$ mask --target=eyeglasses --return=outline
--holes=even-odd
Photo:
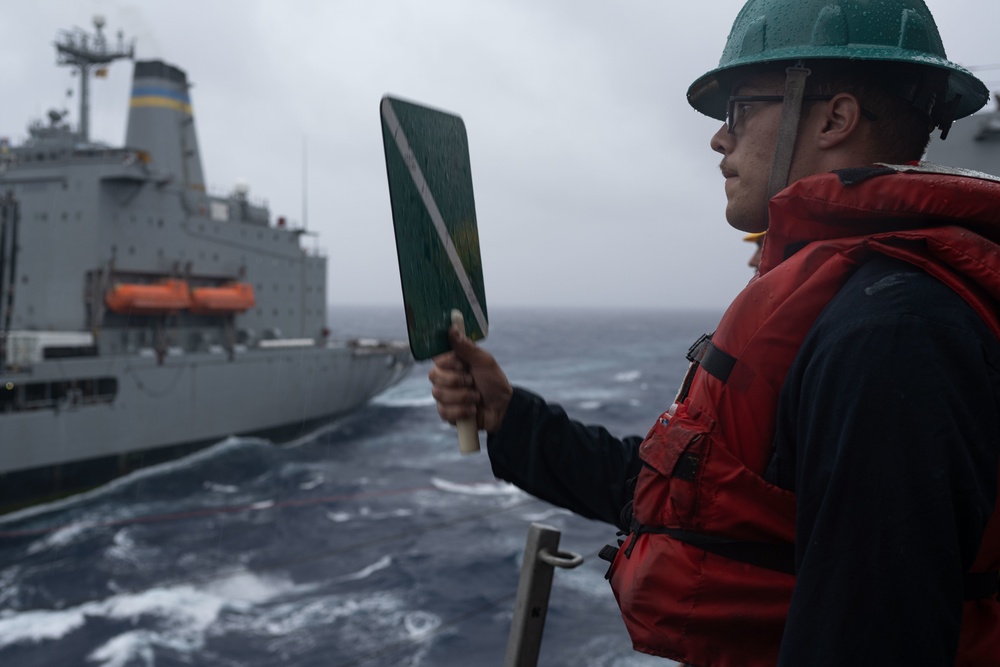
[[[732,134],[741,120],[742,105],[757,102],[781,102],[785,100],[785,95],[737,95],[728,97],[726,120],[728,133]],[[802,102],[828,101],[833,99],[834,95],[803,95]],[[861,115],[871,121],[878,121],[878,116],[861,106]]]

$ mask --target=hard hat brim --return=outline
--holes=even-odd
[[[961,95],[955,110],[955,119],[971,115],[983,107],[989,99],[989,90],[982,81],[966,69],[948,60],[924,53],[916,54],[910,50],[887,47],[855,47],[850,48],[851,56],[845,56],[844,47],[832,47],[828,49],[810,47],[807,54],[799,47],[769,51],[765,54],[737,59],[713,70],[698,78],[687,90],[687,99],[693,108],[710,117],[724,122],[731,87],[741,72],[752,70],[754,66],[786,62],[791,64],[802,60],[808,68],[810,61],[877,61],[886,63],[915,64],[943,70],[948,73],[948,78],[946,99],[954,99],[956,95]]]

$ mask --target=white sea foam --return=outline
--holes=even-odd
[[[36,554],[49,549],[60,547],[73,543],[77,537],[85,534],[94,528],[96,524],[92,521],[83,521],[70,524],[49,533],[42,538],[31,543],[28,548],[28,554]]]
[[[362,518],[368,521],[412,516],[414,512],[410,509],[406,508],[400,508],[384,512],[373,512],[370,507],[364,506],[359,508],[356,516]],[[342,523],[353,520],[355,516],[347,512],[327,512],[326,515],[329,520],[338,523]]]
[[[577,407],[582,410],[589,411],[593,411],[601,408],[603,404],[602,402],[595,400],[587,400],[579,403]]]
[[[104,667],[125,667],[134,661],[145,666],[151,666],[155,665],[153,646],[164,643],[157,640],[155,633],[141,630],[118,635],[91,652],[88,656],[89,662],[98,662]]]
[[[387,554],[374,563],[356,572],[339,577],[334,580],[338,582],[355,581],[365,579],[375,572],[388,568],[392,562],[392,558]]]
[[[203,488],[211,492],[216,493],[232,494],[238,492],[238,487],[231,485],[220,484],[207,481],[203,483]]]
[[[276,577],[261,577],[247,573],[240,573],[215,582],[197,587],[187,584],[123,594],[61,610],[31,610],[0,618],[0,648],[20,643],[35,643],[62,638],[83,626],[88,618],[103,618],[136,621],[140,618],[155,619],[157,628],[132,631],[113,637],[92,652],[87,658],[103,667],[116,667],[137,661],[147,665],[143,657],[151,646],[176,646],[184,650],[196,650],[203,645],[206,633],[224,609],[243,610],[298,588],[285,579]],[[309,587],[297,587],[305,591]]]
[[[373,399],[372,403],[387,407],[426,407],[435,405],[435,399],[429,394],[426,396],[400,396],[396,397],[384,395]]]
[[[618,373],[614,377],[614,381],[622,383],[634,382],[639,379],[642,375],[641,371],[637,370],[630,370]]]
[[[27,611],[0,618],[0,648],[19,643],[37,643],[47,640],[59,639],[83,625],[86,609],[82,608],[59,610]]]
[[[410,639],[421,639],[433,632],[440,626],[441,620],[438,616],[424,611],[415,611],[405,615],[403,621],[404,628]]]
[[[112,544],[104,550],[105,556],[111,560],[132,563],[140,561],[144,553],[150,558],[155,557],[155,551],[151,549],[139,547],[132,537],[132,531],[128,528],[117,530],[112,539]]]
[[[544,521],[554,516],[562,515],[569,516],[573,516],[573,513],[568,510],[560,508],[553,508],[540,512],[523,514],[522,518],[527,521],[534,522]]]
[[[70,496],[60,500],[36,505],[0,516],[0,525],[9,522],[17,521],[84,504],[94,500],[100,499],[140,480],[154,478],[175,470],[185,470],[233,449],[270,446],[269,441],[257,438],[231,436],[216,444],[182,458],[138,469],[92,490]]]
[[[358,596],[329,596],[304,602],[300,600],[269,605],[255,609],[253,614],[230,614],[221,619],[215,630],[215,634],[232,633],[243,636],[250,635],[261,638],[270,638],[270,651],[279,652],[283,646],[292,647],[301,652],[303,645],[313,642],[316,629],[324,633],[335,632],[346,640],[355,642],[361,651],[380,645],[394,634],[399,635],[404,612],[402,599],[383,591],[368,591]]]
[[[431,393],[430,383],[425,380],[418,379],[405,382],[379,395],[372,400],[372,404],[388,407],[422,407],[434,405],[435,401]]]
[[[442,491],[467,495],[482,496],[506,496],[523,493],[513,485],[505,482],[458,483],[438,478],[431,478],[431,485]]]
[[[324,476],[321,474],[317,474],[309,479],[299,484],[299,490],[310,490],[317,487],[321,485],[325,480]]]

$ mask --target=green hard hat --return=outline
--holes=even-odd
[[[809,60],[879,61],[886,63],[903,63],[935,69],[947,73],[947,89],[942,104],[955,106],[948,115],[953,119],[970,115],[986,104],[989,94],[987,87],[970,72],[947,59],[937,27],[930,12],[922,0],[748,0],[734,21],[718,67],[699,78],[690,86],[687,95],[690,104],[697,110],[713,118],[724,120],[729,92],[726,75],[737,68],[761,64],[802,60],[808,68]]]

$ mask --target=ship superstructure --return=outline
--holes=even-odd
[[[950,165],[984,172],[993,175],[1000,175],[1000,100],[994,95],[994,109],[983,111],[955,122],[950,129],[946,140],[941,140],[935,136],[929,145],[926,159],[934,164]]]
[[[109,47],[98,20],[95,35],[64,33],[57,45],[61,63],[74,67],[81,79],[80,126],[71,129],[62,112],[50,112],[48,124],[33,123],[23,145],[0,144],[0,504],[68,489],[235,434],[298,430],[356,408],[400,379],[413,363],[405,342],[337,343],[329,339],[326,316],[326,257],[301,247],[302,231],[272,217],[265,203],[253,200],[246,186],[237,186],[225,197],[206,192],[187,77],[183,69],[159,60],[135,61],[124,148],[116,148],[89,141],[87,78],[91,70],[133,55],[133,46]]]

